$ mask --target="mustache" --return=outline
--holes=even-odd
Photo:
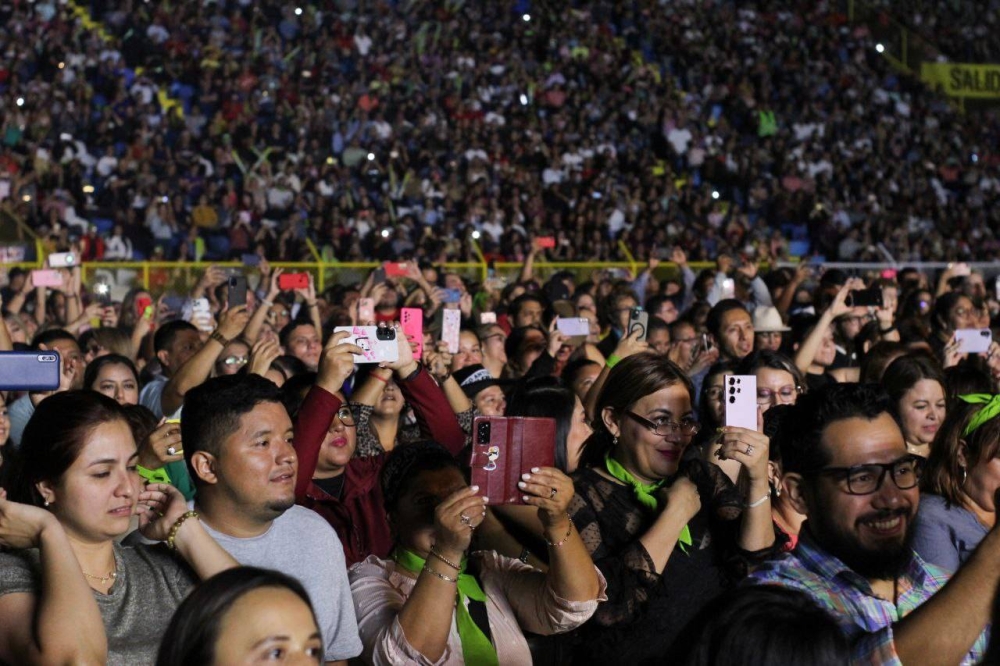
[[[870,513],[863,516],[858,519],[857,522],[862,523],[890,520],[897,517],[909,517],[911,513],[911,507],[888,510],[884,510]]]

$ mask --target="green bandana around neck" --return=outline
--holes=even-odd
[[[631,486],[635,494],[636,499],[647,509],[651,511],[656,511],[660,505],[654,493],[664,485],[665,479],[653,484],[643,484],[639,481],[615,459],[609,453],[605,457],[605,464],[607,472],[614,478]],[[682,551],[686,553],[693,542],[689,527],[685,525],[679,535],[678,543]]]
[[[475,577],[466,573],[467,559],[463,556],[460,563],[461,567],[458,577],[456,611],[456,623],[462,646],[464,663],[486,666],[499,666],[498,658],[494,646],[472,618],[465,603],[466,597],[475,601],[486,602],[486,596]],[[410,550],[397,546],[393,551],[391,557],[395,562],[404,568],[419,575],[426,564],[426,560]]]

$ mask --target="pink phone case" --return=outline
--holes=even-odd
[[[746,428],[752,430],[757,430],[757,386],[756,375],[724,375],[724,399],[725,425]]]
[[[443,309],[442,341],[446,342],[448,346],[448,352],[455,355],[459,350],[459,344],[461,321],[461,311],[454,309]]]
[[[58,287],[63,285],[63,274],[57,270],[47,269],[32,270],[32,283],[37,287],[43,286],[46,287]]]
[[[402,308],[401,313],[401,323],[403,333],[411,344],[413,351],[414,358],[418,360],[422,359],[423,345],[423,311],[418,308]]]

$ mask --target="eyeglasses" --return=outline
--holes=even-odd
[[[496,333],[494,334],[488,335],[481,338],[481,342],[484,343],[493,338],[501,338],[501,340],[505,342],[507,338],[506,334],[500,333]]]
[[[766,388],[757,388],[757,404],[762,405],[766,405],[775,402],[778,404],[788,404],[793,402],[801,391],[801,387],[788,385],[777,390],[773,390]]]
[[[248,361],[248,356],[233,356],[229,356],[224,359],[223,363],[228,366],[241,365],[245,365]]]
[[[817,470],[816,474],[835,476],[846,482],[848,493],[854,495],[867,495],[877,492],[881,487],[887,473],[891,472],[893,481],[899,490],[906,490],[916,487],[921,479],[924,462],[923,458],[913,455],[909,455],[890,463],[880,464],[875,463],[848,467],[830,467]]]
[[[688,418],[681,419],[679,422],[668,419],[659,419],[654,422],[638,415],[631,411],[626,410],[625,414],[632,418],[638,423],[651,430],[655,435],[663,437],[677,433],[678,431],[685,436],[690,436],[696,434],[700,428],[700,424],[695,420]]]
[[[355,427],[360,417],[360,406],[353,404],[345,404],[338,409],[336,416],[345,427]]]

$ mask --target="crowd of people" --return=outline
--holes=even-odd
[[[56,245],[77,237],[86,241],[85,259],[229,259],[256,252],[275,261],[308,257],[307,239],[329,260],[391,259],[408,255],[434,262],[474,259],[473,235],[490,257],[522,261],[536,236],[556,239],[542,254],[549,260],[623,260],[617,242],[624,241],[641,261],[680,245],[695,260],[742,252],[758,260],[810,253],[845,260],[987,260],[997,257],[998,130],[993,113],[966,117],[922,85],[891,70],[864,26],[851,25],[837,2],[576,2],[563,9],[524,0],[508,3],[388,3],[349,10],[334,3],[226,2],[163,4],[93,0],[88,7],[95,24],[83,21],[70,5],[55,2],[11,3],[0,8],[0,44],[7,56],[0,70],[3,188],[11,211]]]
[[[625,278],[598,271],[580,283],[561,273],[542,284],[527,265],[516,283],[476,282],[413,260],[374,271],[361,283],[317,292],[310,277],[294,290],[266,263],[240,279],[215,266],[180,300],[135,289],[118,302],[81,283],[81,267],[61,269],[62,285],[50,289],[15,271],[3,291],[0,351],[59,353],[59,385],[18,392],[1,353],[0,422],[0,660],[6,663],[223,664],[257,658],[368,664],[685,663],[975,663],[989,659],[991,606],[1000,577],[1000,537],[994,533],[1000,422],[1000,344],[989,339],[1000,305],[981,275],[960,263],[933,277],[911,268],[867,277],[801,266],[764,271],[745,259],[726,258],[696,275],[679,246],[670,255],[683,271],[679,283],[657,281],[655,258],[639,276]],[[521,469],[515,501],[488,501],[479,428],[487,419],[546,418],[554,434],[523,441],[555,462]],[[756,424],[732,425],[737,379],[753,377]],[[389,352],[380,363],[364,362],[373,348],[356,340],[357,326],[376,326]],[[565,333],[565,321],[586,323],[586,335]],[[962,346],[970,331],[987,341],[971,350]]]
[[[869,0],[868,5],[881,9],[928,42],[940,52],[931,55],[944,58],[955,63],[987,63],[994,64],[1000,61],[1000,51],[988,36],[1000,20],[1000,4],[993,0],[977,3],[966,3],[954,0],[908,0],[903,3],[891,3],[884,0]]]

